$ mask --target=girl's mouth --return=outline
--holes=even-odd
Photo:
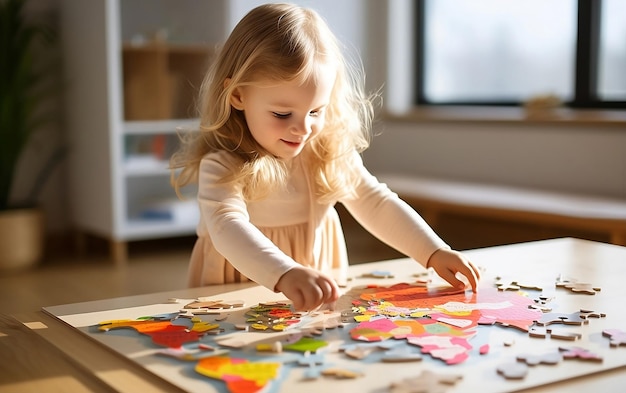
[[[294,142],[281,139],[281,141],[285,143],[287,145],[291,147],[297,147],[301,145],[302,143],[302,141],[298,142]]]

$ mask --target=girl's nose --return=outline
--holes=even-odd
[[[304,119],[295,120],[292,124],[291,127],[291,133],[295,135],[306,135],[309,133],[310,125],[306,118]]]

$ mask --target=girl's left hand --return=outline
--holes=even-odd
[[[480,270],[463,254],[454,250],[439,249],[432,254],[427,264],[427,267],[432,267],[436,273],[454,287],[460,289],[465,288],[465,284],[456,277],[456,273],[460,273],[467,278],[471,287],[473,292],[476,292],[478,282],[480,278]]]

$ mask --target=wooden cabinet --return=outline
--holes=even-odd
[[[67,135],[70,147],[69,174],[71,223],[79,234],[92,234],[110,240],[112,258],[118,263],[124,263],[127,256],[127,242],[194,234],[198,218],[194,189],[185,190],[189,200],[183,202],[177,198],[169,181],[168,158],[178,144],[177,132],[181,129],[197,129],[195,101],[199,87],[216,45],[225,39],[228,3],[224,1],[170,0],[61,0],[61,19]]]

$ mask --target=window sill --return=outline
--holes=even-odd
[[[459,106],[427,106],[422,107],[416,107],[404,113],[385,113],[383,119],[393,121],[416,122],[481,123],[499,124],[497,123],[514,124],[585,126],[610,126],[626,130],[626,111],[620,110],[573,109],[567,108],[543,109],[529,110],[518,107]]]

